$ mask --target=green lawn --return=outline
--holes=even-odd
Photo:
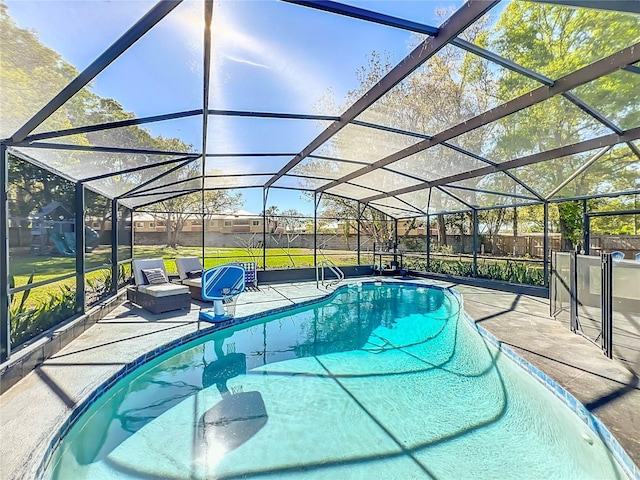
[[[10,253],[10,274],[14,276],[15,287],[27,284],[33,272],[33,283],[49,280],[75,272],[75,258],[59,256],[41,256],[31,255],[28,249],[12,249]],[[180,247],[176,249],[160,246],[136,246],[134,250],[134,258],[163,258],[168,272],[172,274],[177,274],[174,258],[188,256],[195,256],[200,257],[202,253],[202,247]],[[267,249],[267,269],[305,267],[313,266],[313,249],[292,248],[287,252],[279,248]],[[243,248],[218,248],[206,247],[205,252],[205,269],[233,261],[256,261],[258,268],[262,269],[263,261],[262,250],[254,250],[254,258]],[[109,268],[111,258],[111,248],[100,247],[85,255],[86,269],[102,266]],[[327,256],[339,265],[357,264],[357,254],[349,251],[333,251]],[[103,270],[92,274],[88,274],[88,278],[104,276]],[[65,284],[74,285],[75,279],[68,279],[61,282]],[[47,288],[41,287],[35,290],[32,295],[39,291]],[[59,288],[57,284],[48,286],[55,289]],[[318,259],[322,259],[322,254],[318,253]]]
[[[267,248],[266,253],[266,261],[267,269],[294,268],[310,267],[314,265],[313,249],[293,248],[286,251],[280,248]],[[251,253],[241,248],[220,248],[206,247],[204,268],[208,268],[233,261],[255,261],[258,269],[263,269],[263,257],[262,250],[256,249]],[[174,260],[179,257],[190,256],[200,257],[202,253],[202,247],[180,247],[176,249],[154,246],[135,246],[135,258],[163,258],[168,272],[177,273]],[[352,265],[357,263],[357,253],[348,251],[332,251],[327,253],[327,257],[332,259],[337,265]],[[322,254],[318,251],[318,260],[323,259]]]

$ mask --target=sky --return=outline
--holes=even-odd
[[[397,64],[415,44],[415,38],[408,32],[281,2],[265,1],[225,1],[215,3],[212,32],[211,84],[208,108],[308,114],[337,114],[345,108],[344,99],[348,91],[358,85],[356,70],[365,64],[371,51],[387,52]],[[199,1],[186,0],[99,75],[91,83],[91,90],[99,95],[116,99],[125,109],[139,117],[202,108],[203,3]],[[151,8],[155,2],[114,0],[104,1],[27,1],[7,1],[9,13],[21,27],[36,31],[41,42],[60,53],[65,60],[81,71]],[[293,153],[301,150],[327,126],[326,122],[303,120],[279,120],[215,116],[210,118],[207,151],[211,153]],[[444,21],[434,11],[455,9],[462,3],[458,0],[430,1],[349,1],[344,3],[437,26]],[[155,134],[180,138],[201,151],[201,131],[196,117],[146,125]],[[262,210],[261,192],[245,192],[245,209],[255,212]],[[273,164],[275,170],[290,159],[282,156],[281,165]],[[329,95],[334,102],[322,101]],[[286,204],[296,205],[291,197]],[[207,163],[215,168],[215,160]],[[300,195],[283,192],[285,196]]]

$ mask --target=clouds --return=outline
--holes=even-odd
[[[311,60],[310,55],[301,53],[292,40],[287,24],[292,18],[281,18],[277,24],[263,22],[265,17],[247,9],[266,8],[251,1],[251,6],[222,4],[215,10],[212,28],[211,91],[210,102],[214,108],[270,110],[274,111],[309,112],[330,83],[320,67]],[[248,13],[254,14],[252,20],[240,22],[240,18]]]

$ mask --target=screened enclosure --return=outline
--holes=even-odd
[[[16,348],[63,320],[82,313],[130,282],[133,257],[164,257],[171,274],[175,257],[198,255],[206,267],[231,261],[254,261],[261,270],[313,267],[326,258],[336,265],[377,265],[374,251],[400,254],[408,270],[548,286],[550,250],[621,251],[632,260],[640,251],[640,2],[628,1],[589,2],[580,0],[508,1],[242,1],[186,0],[182,1],[50,2],[0,1],[0,149],[3,210],[0,297],[2,361]]]

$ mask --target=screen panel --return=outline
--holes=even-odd
[[[211,85],[209,97],[210,108],[312,114],[336,115],[348,108],[364,91],[356,72],[367,61],[372,52],[388,52],[395,64],[408,53],[408,46],[413,36],[411,32],[281,2],[216,2],[212,31]]]

